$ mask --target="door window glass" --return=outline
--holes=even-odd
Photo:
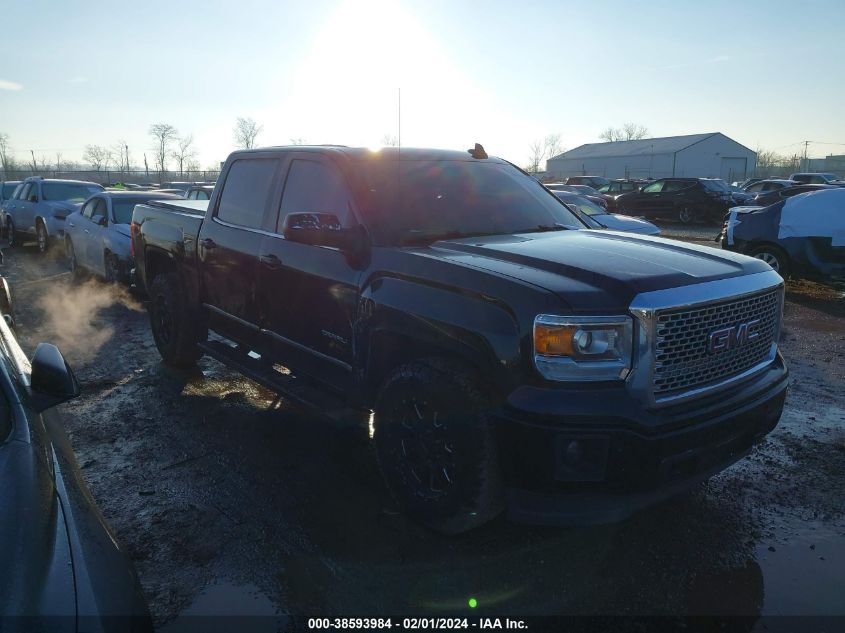
[[[317,161],[297,159],[292,161],[286,181],[282,200],[280,217],[277,231],[281,232],[285,218],[292,213],[328,213],[336,216],[343,227],[350,225],[349,209],[351,198],[343,177],[336,168]]]
[[[643,193],[657,193],[663,191],[664,181],[658,181],[649,185],[643,189]]]

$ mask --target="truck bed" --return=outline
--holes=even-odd
[[[164,209],[175,212],[184,213],[201,217],[205,215],[209,202],[208,200],[179,200],[168,199],[164,200],[151,200],[145,203],[147,206]]]

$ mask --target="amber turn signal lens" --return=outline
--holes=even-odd
[[[534,344],[536,353],[548,356],[571,356],[573,353],[573,339],[574,335],[578,329],[577,326],[561,326],[536,324],[534,331]]]

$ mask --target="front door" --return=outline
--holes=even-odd
[[[105,274],[103,246],[108,220],[108,211],[106,199],[97,197],[89,220],[83,217],[85,241],[85,260],[88,267],[101,275]]]
[[[357,304],[359,271],[340,250],[330,247],[308,245],[285,240],[282,235],[286,217],[292,213],[322,212],[335,215],[344,229],[357,225],[351,192],[342,173],[328,158],[309,153],[290,155],[280,209],[275,230],[262,239],[259,268],[259,307],[262,327],[279,362],[298,372],[307,374],[341,391],[351,382],[352,346],[352,326]]]
[[[208,313],[210,326],[225,336],[250,347],[260,340],[257,305],[257,292],[258,256],[264,232],[275,222],[275,213],[270,211],[278,206],[278,187],[281,160],[277,157],[256,155],[233,161],[226,175],[222,190],[214,203],[213,215],[202,223],[197,246],[201,276],[201,299]]]

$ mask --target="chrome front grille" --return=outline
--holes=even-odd
[[[652,376],[653,397],[658,400],[724,382],[760,364],[769,358],[778,334],[781,311],[782,288],[775,288],[741,298],[676,309],[671,308],[655,311],[654,365]],[[713,353],[708,350],[710,334],[721,329],[740,325],[759,318],[758,337],[743,344]]]

